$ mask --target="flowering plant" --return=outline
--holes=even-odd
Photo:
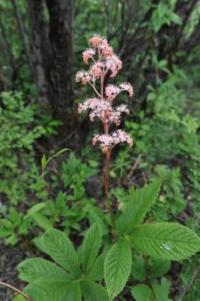
[[[162,278],[161,283],[149,280],[149,258],[154,258],[156,267],[166,265],[159,273],[160,278],[169,270],[168,261],[173,260],[181,261],[200,251],[200,238],[190,229],[177,223],[159,222],[149,222],[146,218],[149,211],[155,203],[161,188],[161,182],[159,178],[147,185],[131,193],[131,197],[122,207],[103,213],[95,210],[95,220],[85,234],[82,242],[74,245],[63,230],[45,223],[46,232],[34,240],[35,244],[44,254],[48,255],[48,259],[35,257],[24,260],[18,267],[20,279],[28,283],[23,292],[9,286],[27,300],[32,301],[57,301],[70,300],[79,301],[83,300],[88,301],[110,301],[118,299],[129,300],[130,294],[138,301],[144,301],[144,295],[150,300],[164,300],[157,294],[158,288],[161,292],[166,282]],[[133,96],[133,89],[129,82],[117,85],[107,84],[107,80],[116,76],[122,67],[122,62],[113,52],[112,48],[105,39],[99,36],[95,36],[88,41],[92,47],[83,52],[83,60],[85,64],[92,63],[88,71],[79,71],[76,76],[77,81],[91,86],[95,92],[95,97],[79,104],[78,109],[79,113],[89,110],[89,115],[92,122],[97,117],[102,122],[103,134],[98,134],[93,137],[93,145],[99,143],[102,151],[105,155],[105,170],[104,183],[106,199],[108,195],[109,181],[109,167],[112,150],[118,143],[127,143],[132,146],[132,138],[120,128],[111,133],[111,125],[120,126],[121,113],[128,113],[128,109],[125,105],[113,106],[114,101],[121,91],[127,91],[129,96]],[[138,267],[142,267],[142,279],[145,279],[145,284],[139,283],[131,288],[136,279],[141,281],[141,276],[136,276]],[[137,253],[143,253],[145,259],[144,263],[138,265],[136,259]],[[165,300],[170,300],[168,296],[165,289]],[[45,168],[47,162],[44,160],[43,164]],[[35,207],[32,212],[37,213]]]
[[[105,154],[105,163],[104,186],[106,199],[108,197],[109,181],[109,169],[112,149],[119,143],[127,143],[130,145],[134,144],[129,134],[121,129],[117,129],[116,131],[110,132],[111,125],[115,124],[118,128],[121,123],[121,115],[124,113],[129,114],[128,108],[124,103],[118,106],[114,106],[114,101],[120,93],[124,91],[127,92],[129,97],[133,97],[133,86],[129,83],[122,83],[118,85],[111,84],[107,84],[108,77],[114,78],[122,68],[122,62],[117,55],[113,52],[113,48],[111,47],[106,39],[100,36],[95,36],[89,39],[89,43],[92,48],[86,49],[83,53],[83,61],[87,66],[90,62],[91,65],[88,71],[78,71],[76,75],[76,81],[81,83],[84,85],[90,85],[93,89],[95,93],[95,97],[86,100],[78,105],[78,112],[89,111],[90,120],[93,121],[97,117],[101,122],[103,130],[103,134],[97,134],[94,136],[92,141],[93,145],[100,144],[102,152]]]

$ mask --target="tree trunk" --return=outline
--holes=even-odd
[[[15,60],[10,43],[9,36],[8,38],[7,33],[3,23],[1,22],[1,18],[0,21],[0,34],[2,37],[3,44],[5,52],[7,52],[8,60],[10,66],[11,72],[11,82],[7,85],[10,86],[9,89],[14,90],[18,88],[18,82],[17,84],[18,74],[18,66]]]
[[[18,7],[16,0],[11,0],[13,7],[14,14],[17,22],[19,34],[20,39],[23,47],[27,62],[30,68],[32,73],[33,73],[32,63],[31,61],[29,48],[27,44],[27,37],[26,32],[22,18],[20,11]]]
[[[49,55],[50,57],[49,50],[49,45],[45,29],[45,25],[43,17],[43,13],[44,5],[43,0],[27,0],[29,16],[30,24],[30,41],[31,55],[32,65],[34,70],[34,74],[35,82],[38,88],[39,96],[39,101],[44,109],[49,108],[50,107],[49,102],[51,98],[51,90],[49,86],[48,77],[47,79],[48,70],[47,70]]]
[[[70,126],[72,120],[73,94],[74,96],[73,85],[73,0],[46,0],[47,7],[49,12],[49,38],[51,46],[52,55],[51,68],[51,80],[53,91],[54,98],[50,100],[55,113],[56,117],[63,121],[66,124]]]

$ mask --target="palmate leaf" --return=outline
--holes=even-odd
[[[37,247],[42,251],[47,254],[59,265],[71,274],[75,274],[79,273],[79,268],[77,255],[71,241],[68,238],[66,234],[58,230],[52,229],[43,234],[41,237],[35,239],[34,241]]]
[[[136,190],[133,194],[132,200],[127,203],[123,212],[116,222],[116,226],[119,231],[123,233],[126,232],[126,233],[131,232],[136,223],[137,224],[138,224],[142,222],[146,214],[150,209],[156,200],[157,197],[160,190],[160,186],[161,184],[159,180],[158,180],[140,189]]]
[[[51,280],[55,279],[57,280],[59,279],[64,280],[62,279],[68,280],[69,278],[69,274],[55,264],[47,260],[40,258],[31,258],[25,260],[18,265],[19,277],[22,280],[28,282],[32,282],[38,280],[45,280],[49,279]]]
[[[70,282],[66,280],[59,280],[53,279],[55,280],[39,281],[35,281],[28,285],[24,290],[24,292],[28,294],[34,301],[62,301],[66,300],[81,301],[81,295],[80,284],[77,282]]]
[[[147,254],[153,257],[171,260],[181,260],[186,258],[194,254],[200,250],[200,239],[193,231],[186,227],[176,223],[157,223],[153,224],[147,224],[135,226],[135,228],[132,232],[131,236],[132,246],[139,251],[145,254]]]
[[[82,265],[84,272],[87,273],[90,269],[94,263],[97,256],[100,248],[101,246],[102,237],[101,236],[100,226],[97,224],[92,225],[87,232],[82,245],[81,244],[80,253],[80,261]]]
[[[129,244],[126,240],[119,240],[114,244],[108,252],[105,259],[104,264],[104,276],[107,290],[110,297],[112,299],[118,295],[121,292],[125,285],[129,277],[131,270],[132,261],[132,257],[131,250]]]
[[[106,289],[100,285],[94,282],[88,281],[83,281],[81,284],[81,290],[83,295],[85,299],[83,300],[90,301],[109,301],[109,298]]]

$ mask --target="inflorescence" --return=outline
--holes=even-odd
[[[93,145],[99,143],[103,152],[111,151],[114,146],[120,143],[127,143],[132,146],[133,141],[129,134],[120,129],[110,133],[110,127],[113,123],[119,128],[121,121],[121,115],[124,113],[129,114],[128,107],[124,104],[117,106],[113,105],[114,101],[120,93],[124,91],[127,92],[129,97],[133,97],[133,86],[129,83],[122,83],[118,85],[111,84],[105,85],[105,78],[114,78],[122,68],[122,62],[118,56],[113,51],[113,49],[105,38],[97,35],[89,39],[89,45],[92,47],[87,49],[83,52],[83,61],[86,65],[91,64],[88,71],[78,71],[76,75],[76,82],[79,82],[84,85],[89,84],[93,89],[95,93],[95,97],[86,100],[78,105],[78,113],[81,113],[85,111],[89,111],[89,117],[92,122],[95,118],[99,118],[103,126],[103,134],[99,134],[95,135],[92,141]],[[98,83],[99,90],[97,87]]]

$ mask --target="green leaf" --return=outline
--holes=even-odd
[[[188,228],[179,224],[175,223],[157,223],[153,224],[146,224],[138,226],[135,226],[135,228],[132,232],[131,237],[133,247],[139,251],[149,255],[153,257],[158,258],[172,260],[181,260],[186,258],[194,254],[200,250],[200,238],[192,231]]]
[[[46,207],[46,203],[45,202],[41,202],[39,203],[38,203],[33,206],[29,209],[27,214],[26,217],[26,218],[31,216],[36,213],[37,213]]]
[[[33,282],[26,287],[24,291],[35,301],[62,301],[66,300],[81,301],[81,292],[79,283],[75,282],[69,282],[65,280],[61,281],[62,280],[55,280],[57,279],[50,281],[37,281]]]
[[[31,282],[42,279],[45,280],[49,279],[50,280],[54,279],[58,280],[59,278],[67,280],[69,277],[67,273],[61,268],[59,267],[55,264],[47,260],[39,258],[31,258],[25,260],[18,265],[19,277],[22,280],[27,282]]]
[[[128,202],[125,207],[124,211],[121,216],[120,216],[116,222],[116,226],[119,231],[124,233],[125,232],[131,232],[135,224],[138,224],[142,222],[146,214],[150,209],[154,203],[157,197],[160,190],[160,185],[161,185],[160,181],[157,180],[150,184],[134,192],[133,195],[132,201]]]
[[[105,259],[104,264],[104,276],[108,293],[111,299],[115,297],[121,292],[125,285],[129,277],[131,270],[132,260],[132,256],[130,247],[127,241],[123,240],[119,240],[114,244],[108,252]]]
[[[132,263],[132,275],[135,280],[144,281],[148,275],[147,274],[145,263],[145,261],[143,257],[141,256],[133,256]]]
[[[31,214],[32,219],[36,222],[35,223],[43,229],[47,231],[48,230],[53,228],[53,224],[47,219],[47,217],[42,214],[43,213],[38,212],[37,213]]]
[[[91,226],[87,232],[82,245],[80,249],[80,256],[82,265],[85,272],[86,273],[88,272],[94,263],[97,256],[100,248],[101,246],[101,242],[102,240],[100,228],[98,224],[97,223],[92,226]]]
[[[105,255],[104,254],[100,254],[102,255],[98,256],[92,267],[87,275],[87,276],[90,280],[97,281],[103,279],[103,264],[105,259]]]
[[[81,287],[82,293],[85,299],[83,300],[90,301],[109,301],[109,298],[106,289],[102,286],[94,282],[88,281],[84,281],[81,283]]]
[[[16,296],[11,300],[14,301],[27,301],[22,295],[18,295]]]
[[[155,301],[155,299],[153,293],[153,292],[149,286],[145,284],[139,284],[135,286],[131,291],[132,296],[133,296],[136,301]],[[161,298],[160,301],[162,300]]]
[[[151,276],[151,278],[155,278],[160,277],[167,273],[169,271],[171,264],[172,263],[168,260],[164,260],[160,259],[150,258],[148,261],[148,271]]]
[[[170,283],[166,278],[162,278],[161,281],[161,283],[159,284],[156,282],[152,283],[152,289],[154,293],[154,295],[156,299],[156,301],[161,301],[159,300],[166,301],[173,301],[173,300],[168,298],[168,296],[170,292]]]
[[[67,271],[71,273],[76,274],[79,272],[78,260],[77,255],[71,241],[68,238],[66,234],[60,231],[55,229],[48,230],[45,234],[38,238],[34,240],[35,243],[38,248],[42,251],[50,256],[53,260]]]
[[[45,153],[42,157],[41,162],[42,170],[44,171],[46,167],[47,163],[47,159]]]

